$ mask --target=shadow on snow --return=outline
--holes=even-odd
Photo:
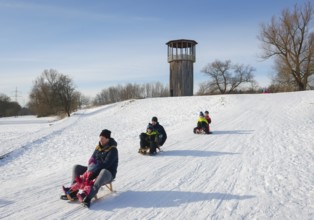
[[[203,157],[217,156],[228,155],[234,155],[239,153],[225,152],[209,151],[191,150],[172,150],[170,151],[162,151],[159,156],[186,156]]]
[[[231,134],[251,134],[255,131],[253,130],[229,130],[231,131],[227,130],[222,130],[220,131],[214,130],[212,134],[210,134],[210,136],[212,135],[216,135]]]
[[[249,195],[237,195],[225,193],[205,193],[201,192],[179,191],[126,191],[124,192],[118,193],[109,199],[110,198],[105,198],[101,203],[97,203],[101,201],[101,200],[96,201],[91,207],[92,210],[111,210],[125,208],[129,207],[140,208],[155,208],[174,207],[179,206],[182,204],[203,201],[220,200],[218,201],[239,200],[243,200],[255,198],[255,196]]]

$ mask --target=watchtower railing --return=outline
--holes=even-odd
[[[171,54],[169,55],[168,56],[168,62],[183,60],[185,60],[195,62],[196,58],[195,59],[195,55],[184,54],[180,54],[174,55],[176,54]]]

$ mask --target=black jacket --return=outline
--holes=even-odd
[[[162,137],[160,143],[159,143],[161,147],[163,144],[164,144],[167,138],[167,135],[163,126],[158,123],[160,122],[158,122],[154,125],[153,126],[154,130],[158,132],[158,133],[162,135]]]
[[[104,146],[103,146],[99,143],[96,147],[96,148],[92,155],[92,158],[96,160],[97,164],[96,163],[97,168],[96,175],[98,175],[101,170],[102,169],[106,169],[111,172],[113,179],[115,178],[117,172],[118,162],[118,157],[117,142],[112,138],[110,138],[108,143]]]

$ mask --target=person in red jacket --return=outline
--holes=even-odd
[[[209,113],[206,109],[205,114],[205,118],[208,122],[208,126],[207,124],[209,133],[210,135],[212,132],[211,133],[209,124],[211,123],[211,119],[209,115]]]

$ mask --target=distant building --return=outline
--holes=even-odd
[[[169,83],[170,91],[170,96],[193,96],[193,82],[194,84],[193,75],[193,64],[196,59],[196,55],[195,46],[197,42],[193,40],[181,39],[179,40],[173,40],[166,43],[168,46],[168,63],[170,63],[170,85]]]

